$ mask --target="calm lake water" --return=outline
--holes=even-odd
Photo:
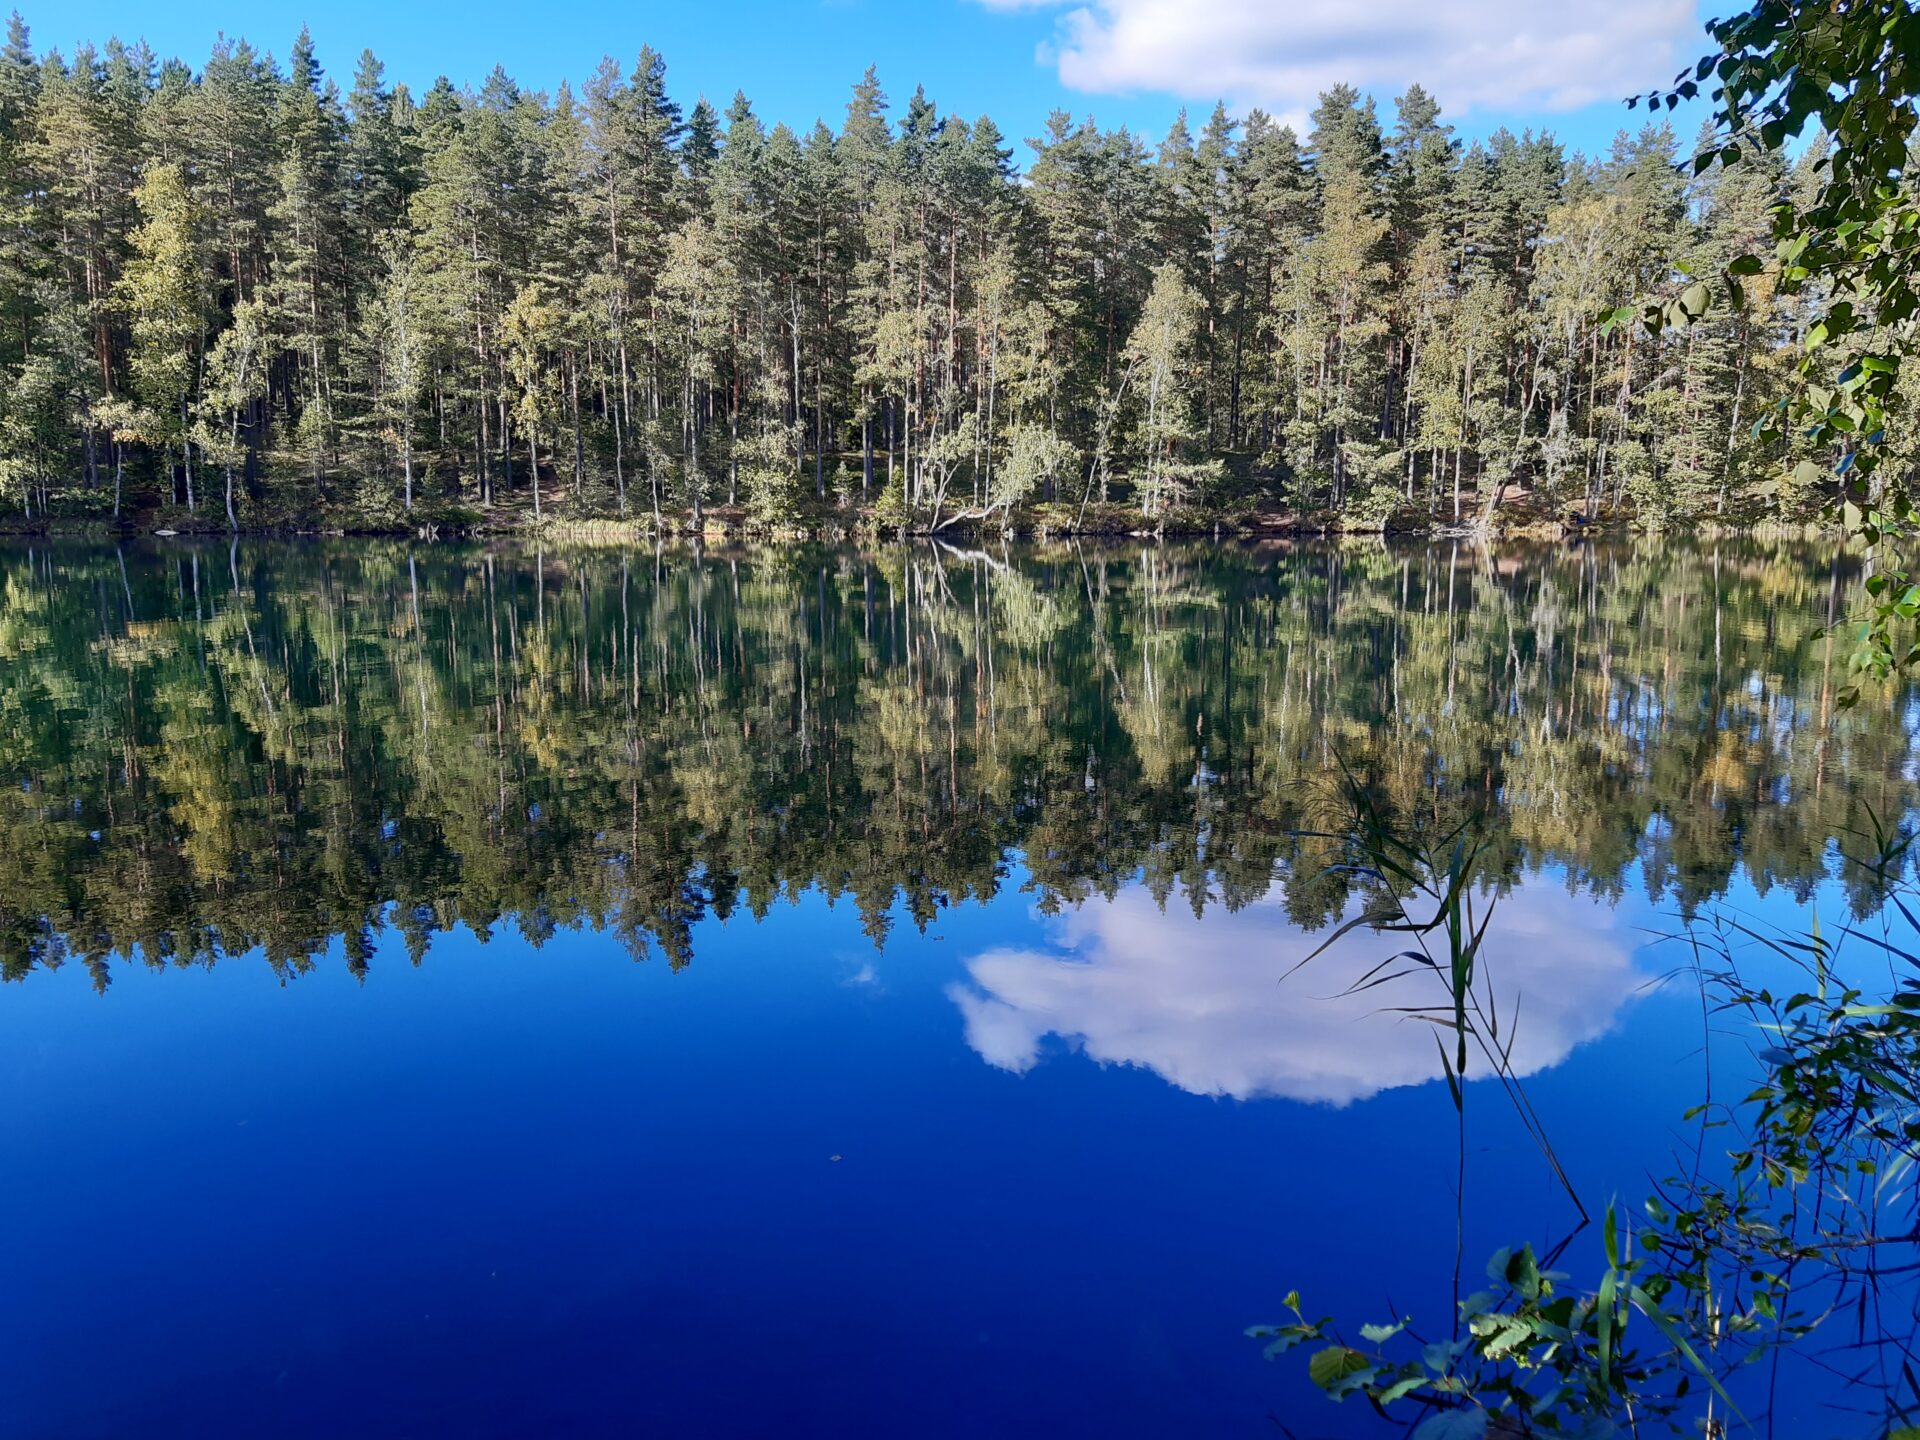
[[[1363,931],[1288,974],[1365,895],[1316,831],[1343,825],[1340,757],[1404,825],[1477,825],[1495,917],[1487,950],[1532,1100],[1589,1209],[1667,1172],[1704,1078],[1702,1005],[1653,934],[1719,907],[1782,926],[1873,914],[1880,897],[1842,852],[1915,802],[1917,710],[1907,699],[1835,714],[1843,657],[1821,631],[1856,598],[1857,570],[1828,552],[1745,543],[1476,551],[1465,547],[724,553],[181,542],[0,551],[0,1153],[0,1433],[7,1436],[1016,1435],[1348,1436],[1391,1433],[1242,1338],[1297,1286],[1314,1312],[1447,1325],[1458,1149],[1431,1028],[1386,1012],[1428,992],[1339,993],[1395,946]],[[1494,1086],[1469,1086],[1465,1253],[1566,1236],[1578,1217]],[[1813,1387],[1787,1385],[1781,1434],[1849,1433]],[[1599,1269],[1590,1232],[1568,1268]]]

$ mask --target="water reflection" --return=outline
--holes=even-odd
[[[1548,869],[1603,900],[1637,880],[1652,897],[1697,906],[1738,875],[1803,896],[1837,870],[1857,914],[1875,905],[1874,876],[1836,859],[1834,846],[1913,805],[1914,733],[1896,699],[1832,713],[1843,665],[1824,629],[1858,594],[1843,556],[1760,544],[1518,549],[1494,559],[1467,548],[1045,550],[962,555],[928,547],[887,551],[497,553],[384,545],[181,544],[158,548],[36,547],[0,555],[0,975],[78,960],[103,987],[121,957],[184,964],[257,949],[288,977],[341,937],[350,967],[366,970],[376,928],[392,915],[417,962],[439,931],[512,922],[538,943],[571,923],[611,926],[634,954],[686,965],[702,918],[765,910],[810,887],[852,907],[870,938],[999,891],[1016,852],[1042,912],[1152,910],[1129,886],[1209,917],[1208,937],[1323,926],[1354,903],[1352,879],[1327,873],[1332,847],[1296,837],[1343,822],[1333,757],[1344,754],[1402,827],[1480,827],[1480,881],[1499,890]],[[1010,1035],[1064,1030],[1104,1045],[1113,978],[1072,999],[999,974],[979,991],[1027,1016]],[[1273,1061],[1250,1060],[1191,1078],[1224,1094],[1299,1083]],[[1393,1080],[1331,1082],[1329,1099]]]
[[[1502,896],[1484,959],[1517,1038],[1514,1063],[1597,1192],[1661,1166],[1697,1073],[1619,1084],[1696,1044],[1696,1017],[1636,999],[1639,907],[1696,906],[1726,891],[1871,911],[1877,882],[1838,848],[1914,803],[1914,721],[1898,697],[1831,714],[1843,666],[1823,633],[1858,581],[1834,555],[1752,545],[1517,549],[1496,561],[1463,548],[571,553],[183,542],[165,547],[0,549],[0,974],[6,975],[0,1150],[25,1177],[0,1231],[24,1434],[321,1434],[533,1430],[528,1401],[659,1433],[1266,1434],[1269,1410],[1322,1435],[1357,1411],[1291,1410],[1238,1333],[1284,1293],[1395,1295],[1428,1322],[1449,1302],[1403,1295],[1410,1264],[1454,1244],[1455,1134],[1441,1093],[1386,1092],[1436,1074],[1430,1034],[1379,1012],[1395,995],[1331,998],[1380,951],[1370,934],[1282,984],[1284,969],[1368,897],[1315,832],[1344,824],[1337,755],[1399,828],[1477,827],[1476,883]],[[1481,1107],[1499,1183],[1476,1191],[1487,1248],[1535,1230],[1546,1167],[1503,1165],[1502,1106]],[[194,1347],[141,1347],[102,1371],[100,1333],[193,1333]],[[1193,1096],[1295,1096],[1321,1105],[1217,1105]],[[1133,1085],[1054,1051],[1165,1076]]]
[[[1376,947],[1341,947],[1277,982],[1319,943],[1295,924],[1282,899],[1261,899],[1229,915],[1196,916],[1190,908],[1158,905],[1146,892],[1132,890],[1068,910],[1048,927],[1049,949],[1000,947],[967,962],[968,982],[947,991],[964,1018],[967,1042],[985,1061],[1022,1073],[1041,1062],[1050,1035],[1101,1063],[1138,1065],[1191,1093],[1242,1099],[1269,1097],[1346,1104],[1394,1087],[1438,1079],[1442,1073],[1430,1024],[1394,1010],[1444,1001],[1438,981],[1429,974],[1409,975],[1358,994],[1346,988],[1379,958]],[[1603,1035],[1644,981],[1611,909],[1546,882],[1521,885],[1500,903],[1500,950],[1484,960],[1482,977],[1511,1023],[1513,1073],[1522,1077],[1559,1063],[1580,1043]]]

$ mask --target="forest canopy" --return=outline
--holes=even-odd
[[[1607,317],[1769,251],[1775,205],[1817,187],[1821,141],[1699,167],[1666,123],[1648,124],[1588,157],[1534,131],[1464,142],[1417,84],[1390,105],[1341,85],[1322,95],[1304,135],[1260,112],[1182,117],[1157,141],[1057,112],[1021,146],[990,120],[942,111],[921,90],[894,104],[869,70],[834,125],[767,125],[746,98],[680,105],[653,50],[547,95],[494,70],[477,88],[390,84],[370,51],[344,86],[323,73],[304,30],[281,61],[243,41],[220,40],[198,69],[134,43],[37,54],[17,14],[0,57],[0,496],[15,519],[162,516],[184,526],[402,525],[618,515],[698,527],[714,507],[770,525],[856,516],[891,527],[1077,520],[1279,514],[1317,523],[1494,526],[1507,514],[1662,523],[1807,518],[1831,498],[1839,440],[1754,424],[1809,382],[1796,363],[1822,294],[1780,285],[1778,261],[1740,269],[1745,303],[1658,335]],[[1902,486],[1912,463],[1894,441],[1884,473]]]

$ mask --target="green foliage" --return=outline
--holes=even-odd
[[[1266,1339],[1268,1359],[1303,1344],[1335,1341],[1310,1357],[1308,1375],[1332,1400],[1361,1397],[1393,1419],[1426,1417],[1414,1432],[1424,1440],[1505,1433],[1600,1440],[1634,1424],[1652,1425],[1676,1419],[1695,1385],[1709,1394],[1718,1384],[1653,1292],[1668,1287],[1649,1273],[1655,1261],[1631,1256],[1611,1207],[1604,1219],[1609,1260],[1598,1285],[1588,1292],[1568,1287],[1568,1274],[1543,1267],[1531,1246],[1497,1252],[1486,1264],[1487,1286],[1460,1300],[1453,1340],[1419,1341],[1404,1323],[1362,1325],[1359,1348],[1338,1341],[1331,1319],[1306,1319],[1297,1296],[1288,1296],[1289,1322],[1248,1328],[1249,1338]]]
[[[1920,288],[1914,261],[1920,253],[1920,198],[1910,177],[1920,70],[1920,14],[1910,0],[1870,0],[1836,7],[1803,0],[1758,0],[1747,8],[1707,26],[1719,49],[1676,78],[1672,89],[1645,96],[1649,106],[1672,105],[1709,87],[1717,121],[1693,160],[1693,171],[1764,164],[1788,141],[1813,129],[1821,139],[1804,182],[1771,206],[1772,255],[1748,251],[1725,259],[1716,281],[1687,277],[1676,295],[1648,307],[1643,318],[1653,332],[1687,327],[1707,316],[1718,289],[1737,312],[1759,281],[1807,299],[1797,371],[1804,381],[1759,416],[1758,429],[1782,439],[1792,432],[1833,455],[1845,527],[1872,546],[1911,538],[1910,475],[1880,473],[1900,411],[1902,367],[1919,342]],[[1866,625],[1850,664],[1855,673],[1877,678],[1920,663],[1904,574],[1896,565],[1866,608]],[[1858,702],[1857,682],[1842,691],[1842,705]]]
[[[198,231],[198,210],[181,166],[162,163],[150,168],[133,196],[144,219],[132,238],[132,255],[120,280],[118,299],[129,320],[132,343],[128,366],[135,391],[144,405],[147,424],[141,439],[170,455],[185,442],[189,410],[194,401],[199,357],[205,338],[206,281]]]
[[[1668,523],[1802,517],[1865,472],[1829,476],[1898,384],[1870,307],[1826,293],[1830,245],[1761,263],[1776,190],[1813,215],[1826,172],[1745,139],[1689,178],[1675,172],[1673,133],[1653,126],[1584,161],[1541,133],[1461,145],[1426,91],[1410,86],[1389,122],[1352,86],[1328,89],[1304,138],[1260,112],[1176,124],[1160,145],[1055,115],[1020,158],[991,119],[965,120],[918,94],[896,116],[871,72],[854,88],[842,123],[800,133],[761,120],[746,97],[682,113],[657,53],[598,67],[577,93],[537,94],[497,69],[472,89],[391,87],[366,53],[343,96],[302,33],[280,65],[242,41],[218,41],[202,66],[147,70],[128,47],[35,57],[23,24],[8,44],[0,120],[0,474],[37,517],[87,510],[121,481],[127,511],[200,503],[208,471],[235,472],[235,511],[337,525],[426,504],[461,503],[496,517],[694,512],[726,502],[779,527],[814,499],[885,507],[883,527],[1117,524],[1160,527],[1283,504],[1303,519],[1496,529],[1508,512]],[[1718,272],[1737,272],[1749,308],[1659,337],[1598,321],[1652,294],[1691,316]],[[1800,367],[1803,334],[1857,368],[1831,383]],[[1753,424],[1803,399],[1838,417],[1816,427]],[[1870,236],[1836,219],[1829,238],[1876,274]],[[1859,504],[1894,517],[1900,484]]]
[[[988,509],[1006,512],[1049,487],[1073,479],[1080,467],[1080,455],[1072,444],[1047,427],[1031,422],[1010,426],[1003,456],[991,472],[986,500]]]
[[[1155,268],[1152,286],[1124,354],[1137,386],[1140,508],[1151,516],[1185,500],[1192,472],[1182,462],[1182,451],[1194,441],[1198,391],[1194,363],[1202,316],[1201,300],[1170,262]]]
[[[1370,486],[1349,505],[1343,515],[1343,523],[1350,529],[1365,530],[1385,528],[1406,506],[1406,499],[1395,484],[1377,482]]]
[[[1604,1268],[1592,1289],[1569,1289],[1567,1273],[1545,1269],[1531,1247],[1499,1251],[1486,1267],[1492,1286],[1460,1300],[1451,1343],[1408,1339],[1410,1321],[1361,1327],[1362,1348],[1346,1344],[1329,1318],[1308,1319],[1296,1294],[1285,1301],[1291,1320],[1249,1329],[1271,1358],[1304,1344],[1332,1341],[1309,1360],[1309,1377],[1335,1401],[1359,1394],[1391,1418],[1430,1414],[1416,1434],[1594,1434],[1721,1431],[1742,1418],[1728,1389],[1738,1372],[1842,1322],[1866,1360],[1843,1377],[1890,1434],[1920,1415],[1920,1338],[1904,1318],[1898,1280],[1920,1263],[1920,1231],[1912,1222],[1920,1189],[1920,933],[1907,866],[1913,836],[1873,821],[1874,849],[1857,861],[1885,881],[1903,932],[1779,935],[1719,912],[1689,924],[1682,936],[1709,1013],[1742,1024],[1757,1050],[1761,1080],[1734,1103],[1709,1098],[1684,1118],[1701,1122],[1700,1147],[1718,1146],[1725,1165],[1692,1155],[1645,1200],[1639,1225],[1610,1204],[1601,1229]],[[1353,843],[1371,868],[1439,901],[1433,917],[1414,932],[1444,931],[1453,957],[1444,980],[1459,1050],[1443,1057],[1453,1105],[1461,1110],[1469,1033],[1499,1066],[1473,970],[1486,924],[1466,921],[1458,901],[1460,840],[1443,874],[1430,852],[1392,832],[1360,787]],[[1799,977],[1784,994],[1744,977],[1741,950],[1758,951]],[[1328,939],[1362,926],[1409,930],[1404,906],[1364,914]],[[1873,952],[1859,968],[1840,953],[1845,942]],[[1401,954],[1374,974],[1424,957]],[[1852,983],[1842,977],[1856,967],[1874,979]]]
[[[796,427],[781,420],[777,395],[767,396],[763,391],[763,403],[753,427],[735,452],[740,469],[740,483],[749,511],[764,525],[775,526],[793,523],[799,514],[801,479],[796,459],[801,440]]]

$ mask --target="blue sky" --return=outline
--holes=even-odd
[[[1419,81],[1436,95],[1463,135],[1543,125],[1577,148],[1603,150],[1616,128],[1640,123],[1619,101],[1630,90],[1663,82],[1701,49],[1700,21],[1717,7],[1686,0],[1294,0],[860,0],[733,0],[729,3],[598,5],[586,0],[550,0],[536,7],[485,0],[294,0],[169,0],[73,0],[22,6],[38,49],[143,35],[160,54],[200,62],[216,34],[241,35],[283,57],[302,23],[312,26],[322,64],[345,84],[362,45],[386,61],[389,77],[422,89],[442,72],[458,84],[477,83],[496,62],[526,86],[545,89],[584,78],[603,53],[628,61],[644,42],[666,54],[670,89],[686,105],[701,93],[721,104],[743,88],[764,118],[804,127],[820,115],[837,126],[850,85],[870,62],[897,103],[921,82],[943,110],[990,114],[1016,140],[1037,133],[1048,111],[1060,107],[1159,137],[1182,105],[1202,115],[1218,95],[1242,112],[1256,102],[1282,117],[1299,118],[1325,83],[1346,77],[1379,96],[1384,114],[1409,81]],[[1676,121],[1685,140],[1699,120]]]

